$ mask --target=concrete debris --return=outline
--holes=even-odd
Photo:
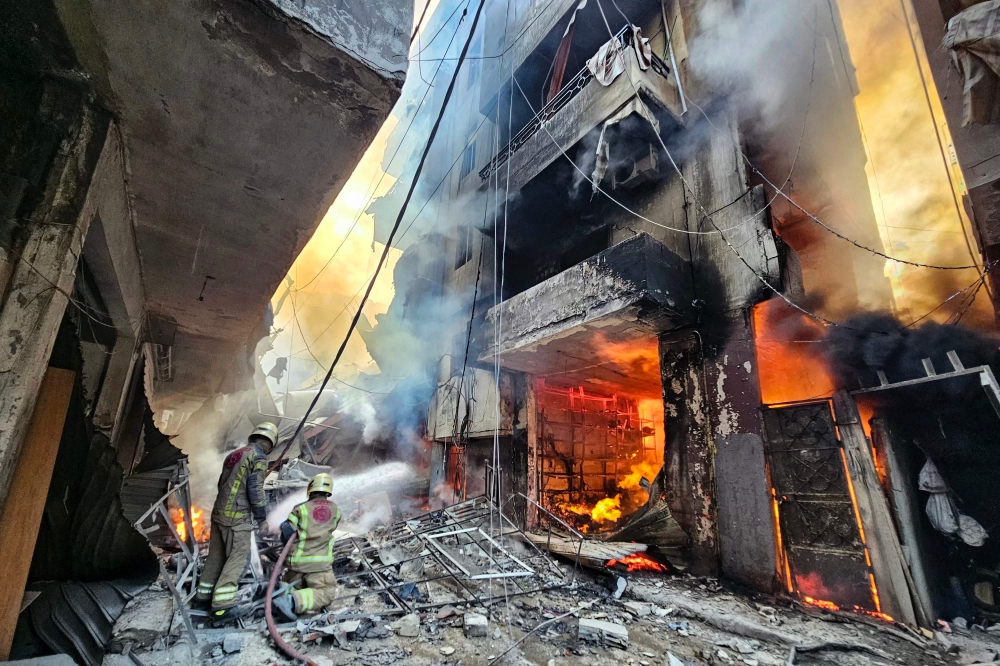
[[[436,619],[441,620],[445,619],[458,613],[457,609],[453,606],[447,605],[438,610],[435,616]]]
[[[619,600],[627,587],[627,581],[624,577],[618,576],[616,580],[616,588],[614,592],[614,598]]]
[[[629,646],[629,636],[628,631],[624,626],[607,621],[580,618],[578,629],[578,635],[581,640],[624,649]]]
[[[637,617],[641,618],[650,615],[652,611],[650,604],[646,603],[631,601],[627,601],[622,604],[628,611]]]
[[[420,630],[420,617],[416,614],[409,614],[390,624],[393,631],[398,635],[404,637],[415,637],[419,636]]]
[[[449,656],[455,653],[456,649],[450,646],[440,647],[440,651],[442,655]]]
[[[464,616],[464,634],[466,638],[471,638],[486,637],[488,634],[488,619],[483,615],[475,613],[466,613]]]
[[[737,638],[730,638],[716,642],[716,644],[720,646],[729,648],[741,654],[753,654],[759,646],[759,642],[755,641],[748,641]]]
[[[668,651],[667,654],[667,658],[668,662],[667,666],[685,666],[684,662],[677,658],[673,653]]]
[[[232,654],[241,651],[243,644],[243,636],[238,633],[229,633],[224,636],[222,646],[222,650],[227,654]]]
[[[500,640],[502,633],[499,627],[498,627],[496,628],[495,628],[492,636],[493,640]]]

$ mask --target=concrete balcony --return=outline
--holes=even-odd
[[[611,363],[600,363],[609,344],[650,339],[661,333],[692,324],[691,304],[693,297],[689,264],[644,232],[620,243],[509,299],[488,311],[484,328],[485,347],[480,361],[491,363],[494,359],[497,323],[503,323],[499,343],[500,363],[503,367],[542,376],[554,372],[569,380],[574,372],[583,372],[589,380],[600,379],[617,384],[627,382],[629,373]]]
[[[511,194],[519,190],[559,158],[564,150],[568,150],[614,115],[621,113],[629,115],[627,108],[631,103],[634,113],[639,114],[639,94],[654,116],[677,126],[681,126],[682,100],[674,79],[665,63],[653,54],[651,66],[644,70],[640,66],[634,49],[629,46],[631,33],[625,28],[617,36],[624,46],[625,70],[609,85],[603,86],[585,66],[510,140],[479,173],[484,187],[490,183]],[[516,97],[523,92],[516,88],[513,93]]]

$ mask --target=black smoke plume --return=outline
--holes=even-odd
[[[906,327],[888,313],[863,313],[851,317],[841,325],[830,328],[822,346],[824,357],[840,387],[851,390],[879,386],[878,371],[882,371],[890,383],[920,378],[926,375],[922,362],[926,358],[930,359],[939,374],[954,370],[947,356],[948,351],[955,351],[965,368],[989,364],[995,371],[1000,367],[1000,339],[966,327],[930,322],[918,327]]]

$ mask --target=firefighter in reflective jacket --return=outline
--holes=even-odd
[[[281,526],[282,538],[286,543],[293,533],[298,536],[287,559],[288,567],[285,580],[299,585],[293,594],[275,598],[273,603],[288,619],[295,619],[298,614],[318,612],[336,599],[336,579],[333,572],[334,548],[334,532],[341,519],[341,509],[329,499],[332,492],[332,477],[322,472],[310,481],[307,488],[308,500],[294,508]]]
[[[262,531],[266,531],[266,506],[263,486],[267,470],[266,456],[276,444],[278,432],[274,424],[265,422],[256,427],[248,439],[248,445],[231,452],[225,459],[218,484],[218,493],[211,516],[211,533],[208,555],[197,590],[197,599],[202,602],[210,601],[213,615],[223,616],[239,602],[238,580],[248,566],[255,520]]]

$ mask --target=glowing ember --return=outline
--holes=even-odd
[[[806,596],[802,596],[802,601],[808,605],[830,611],[839,611],[840,609],[838,605],[830,601],[813,599],[812,597]]]
[[[194,535],[196,542],[207,542],[210,536],[210,527],[203,519],[203,510],[196,507],[192,508],[191,521]],[[179,508],[170,509],[171,519],[178,534],[182,541],[187,539],[187,528],[185,523],[183,510]]]
[[[613,568],[616,566],[624,566],[628,572],[641,571],[668,572],[669,568],[665,565],[658,562],[644,553],[639,552],[617,559],[609,560],[606,564],[606,568]]]

